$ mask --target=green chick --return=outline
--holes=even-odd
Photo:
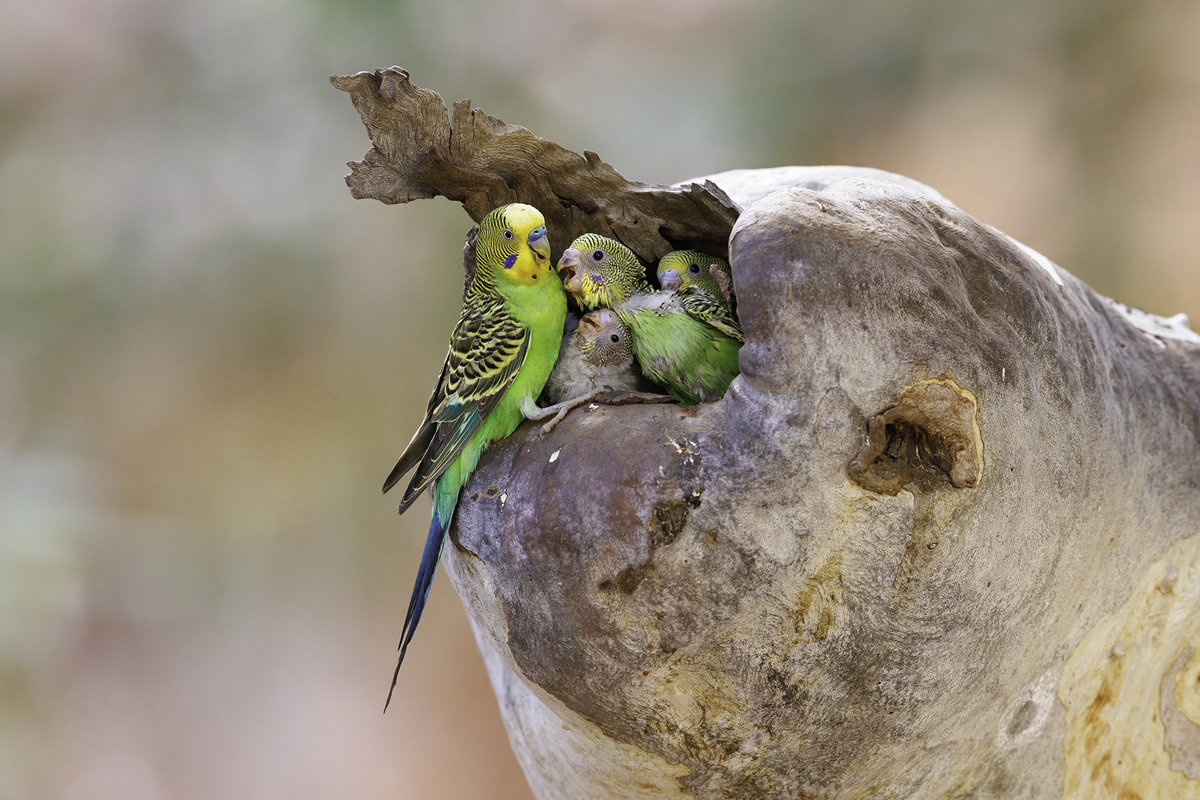
[[[390,701],[405,653],[420,620],[460,492],[488,444],[510,435],[524,419],[549,419],[544,432],[588,396],[542,408],[535,403],[558,357],[567,307],[566,294],[551,265],[549,240],[543,214],[528,204],[509,204],[490,211],[480,223],[476,243],[476,270],[467,289],[459,320],[450,337],[449,351],[420,426],[382,486],[386,493],[408,472],[416,468],[398,508],[402,514],[426,488],[433,486],[433,515],[402,631],[399,656],[388,697]]]
[[[647,280],[645,269],[629,249],[612,239],[598,234],[589,233],[578,236],[560,258],[557,268],[567,292],[573,296],[579,307],[585,311],[603,307],[610,308],[636,294],[647,294],[655,291]]]
[[[694,286],[675,291],[653,291],[645,281],[644,268],[629,248],[612,239],[594,234],[587,234],[575,240],[562,256],[557,267],[567,290],[582,308],[610,306],[632,334],[633,351],[644,375],[662,386],[685,405],[721,398],[738,369],[738,352],[745,339],[742,331],[725,306]]]
[[[733,292],[731,271],[729,263],[723,259],[693,250],[682,250],[669,253],[661,259],[656,269],[659,284],[663,290],[677,290],[691,286],[696,286],[712,298],[721,302],[727,312],[733,307]]]

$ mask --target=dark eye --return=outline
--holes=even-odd
[[[598,249],[593,251],[592,256],[595,261],[599,261],[603,260],[604,256],[604,250]]]
[[[610,341],[615,343],[620,341],[620,337],[619,335],[614,333],[610,335]]]
[[[700,270],[700,266],[696,263],[691,263],[688,268],[688,272],[691,274],[699,274]]]
[[[504,229],[503,234],[504,238],[511,240],[513,237],[513,232],[509,229]]]

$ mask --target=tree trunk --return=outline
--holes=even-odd
[[[727,172],[686,188],[647,187],[637,195],[657,213],[653,227],[627,209],[614,182],[571,201],[589,209],[580,225],[602,217],[645,233],[650,228],[671,247],[737,219],[727,239],[745,342],[740,373],[722,400],[690,408],[669,405],[596,406],[574,412],[548,436],[529,423],[489,450],[461,497],[445,565],[465,601],[509,730],[511,740],[537,797],[548,798],[1200,798],[1200,339],[1180,320],[1168,321],[1108,301],[1020,243],[973,219],[925,186],[877,172],[840,168]],[[363,98],[388,72],[340,79],[372,130]],[[647,258],[662,254],[646,234],[640,251]],[[551,201],[535,192],[511,197],[537,205]]]

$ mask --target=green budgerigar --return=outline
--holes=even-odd
[[[551,418],[550,426],[586,397],[542,409],[535,402],[558,356],[567,307],[566,294],[552,267],[550,245],[543,214],[526,204],[510,204],[490,211],[480,223],[476,243],[476,269],[465,294],[461,316],[451,335],[448,354],[421,424],[383,485],[385,493],[415,468],[399,507],[402,514],[426,488],[433,486],[433,515],[402,632],[399,657],[388,696],[389,703],[401,664],[420,619],[460,491],[489,443],[510,435],[522,420]]]
[[[581,309],[611,308],[636,294],[647,294],[655,291],[646,279],[646,270],[629,249],[612,239],[598,234],[588,233],[577,237],[559,259],[558,270],[567,292],[571,294]]]
[[[585,313],[578,321],[577,327],[564,337],[557,362],[545,385],[544,397],[552,403],[581,395],[598,388],[629,391],[637,391],[641,376],[634,359],[630,331],[613,310],[602,308]]]
[[[696,286],[725,307],[727,311],[734,307],[732,277],[729,263],[723,259],[693,250],[684,250],[670,252],[660,260],[656,268],[657,277],[661,288],[665,290],[678,290],[691,286]]]
[[[653,291],[646,282],[644,268],[629,248],[608,237],[588,233],[574,241],[559,260],[558,269],[565,286],[582,308],[611,307],[632,333],[633,352],[645,376],[659,384],[682,403],[693,404],[721,398],[738,370],[738,352],[746,338],[726,307],[695,286],[675,291]]]

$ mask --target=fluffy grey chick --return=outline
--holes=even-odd
[[[564,336],[556,364],[544,387],[543,396],[550,403],[580,395],[599,387],[607,387],[614,390],[636,391],[643,380],[635,363],[628,329],[611,309],[604,308],[591,311],[581,317],[575,330]]]

